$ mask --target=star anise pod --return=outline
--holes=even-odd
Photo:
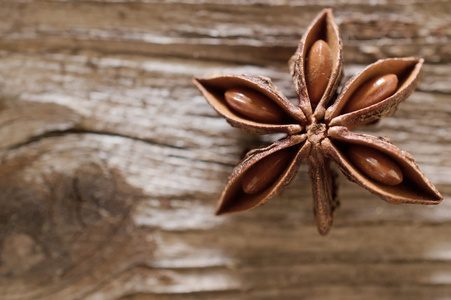
[[[288,136],[264,148],[250,151],[242,162],[234,169],[222,194],[216,214],[231,213],[250,209],[260,205],[283,190],[292,180],[298,171],[301,161],[306,160],[310,166],[316,223],[320,233],[326,236],[332,224],[333,213],[339,202],[337,197],[335,177],[330,168],[330,162],[334,161],[348,179],[356,183],[390,203],[437,204],[444,198],[419,169],[411,155],[391,144],[387,139],[351,132],[355,127],[374,122],[385,116],[392,115],[400,102],[407,98],[414,90],[417,84],[423,59],[414,57],[385,59],[370,65],[349,80],[337,96],[336,92],[342,76],[342,43],[331,9],[325,9],[316,18],[303,36],[297,50],[288,62],[298,96],[298,106],[294,105],[265,77],[223,75],[204,78],[195,78],[194,82],[208,101],[231,125],[255,134],[284,133]]]

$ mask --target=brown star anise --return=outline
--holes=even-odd
[[[336,92],[342,76],[342,43],[331,9],[325,9],[316,18],[303,36],[297,50],[288,62],[298,96],[298,106],[294,105],[265,77],[223,75],[204,78],[195,78],[194,82],[209,102],[231,125],[255,134],[286,133],[286,137],[265,148],[250,151],[242,162],[234,169],[222,194],[216,214],[229,213],[251,209],[262,204],[283,190],[295,176],[302,160],[306,159],[310,165],[316,223],[320,233],[326,236],[332,224],[333,213],[338,204],[335,176],[330,167],[330,161],[334,160],[347,178],[379,196],[385,201],[396,204],[402,203],[437,204],[444,198],[418,168],[411,155],[393,145],[385,138],[355,133],[350,131],[358,126],[374,122],[385,116],[393,114],[399,103],[408,97],[416,87],[423,60],[417,57],[385,59],[372,64],[349,80],[337,96]]]

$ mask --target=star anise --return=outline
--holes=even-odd
[[[250,209],[260,205],[283,190],[293,179],[303,159],[309,163],[313,194],[316,223],[320,233],[326,236],[332,224],[334,210],[338,205],[336,177],[330,168],[330,161],[334,161],[348,179],[360,185],[389,203],[437,204],[444,198],[419,169],[411,155],[393,145],[385,138],[355,133],[350,131],[358,126],[375,122],[385,116],[392,115],[400,102],[407,98],[414,90],[417,84],[423,59],[414,57],[404,58],[382,59],[369,66],[349,80],[338,95],[336,92],[342,76],[342,43],[331,9],[325,9],[316,18],[303,36],[297,50],[288,62],[298,96],[298,106],[294,105],[265,77],[223,75],[204,78],[195,78],[194,82],[209,102],[231,125],[255,134],[284,133],[288,135],[265,148],[250,151],[242,162],[234,169],[222,194],[216,214],[231,213]]]

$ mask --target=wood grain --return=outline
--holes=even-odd
[[[390,205],[340,176],[340,203],[331,233],[325,238],[317,234],[312,213],[312,198],[307,166],[303,166],[290,187],[263,207],[244,213],[221,217],[213,216],[217,199],[231,171],[245,151],[272,141],[277,136],[254,136],[232,128],[210,107],[191,83],[191,77],[217,72],[268,76],[288,97],[296,98],[287,63],[306,27],[322,7],[331,5],[331,1],[259,1],[236,0],[227,2],[186,0],[170,1],[60,1],[32,0],[28,1],[1,1],[0,27],[0,299],[120,299],[125,300],[176,299],[447,299],[451,294],[451,204],[451,104],[450,100],[451,60],[451,5],[449,1],[401,1],[376,3],[360,0],[342,2],[333,9],[345,44],[345,80],[378,58],[398,56],[421,56],[426,59],[422,82],[416,92],[400,106],[396,114],[363,131],[390,138],[393,143],[412,154],[420,167],[446,198],[439,206]]]

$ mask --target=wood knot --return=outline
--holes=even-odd
[[[113,249],[121,249],[121,244],[131,244],[127,227],[133,226],[130,220],[130,213],[133,207],[133,195],[139,198],[138,192],[127,185],[118,173],[99,163],[88,162],[77,167],[67,166],[68,170],[52,171],[32,177],[16,164],[5,174],[8,165],[0,171],[0,242],[0,276],[7,276],[10,282],[16,281],[26,285],[27,292],[38,291],[53,282],[55,278],[62,284],[64,278],[70,279],[75,274],[87,274],[97,265],[108,258]]]

